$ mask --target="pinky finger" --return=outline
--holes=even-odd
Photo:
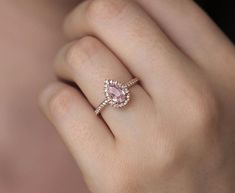
[[[96,116],[93,109],[79,91],[72,87],[68,85],[62,83],[56,82],[45,89],[42,93],[40,97],[40,105],[43,111],[49,119],[57,129],[63,139],[77,162],[84,176],[89,178],[89,183],[93,179],[99,179],[101,178],[95,175],[98,175],[105,172],[105,168],[107,167],[109,158],[113,152],[114,146],[114,139],[112,134],[103,121]]]

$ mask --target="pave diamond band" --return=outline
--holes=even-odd
[[[95,111],[96,115],[99,115],[102,110],[108,105],[110,105],[116,108],[121,108],[127,105],[130,100],[130,95],[129,88],[136,84],[140,80],[137,78],[135,78],[125,83],[121,83],[121,82],[114,80],[105,80],[104,82],[105,100],[97,107]]]

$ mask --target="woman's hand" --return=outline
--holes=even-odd
[[[234,189],[235,163],[235,122],[234,118],[235,114],[235,56],[234,47],[214,24],[191,0],[135,0],[88,0],[79,5],[68,17],[65,23],[65,32],[74,40],[63,48],[58,55],[56,62],[56,71],[59,77],[76,83],[80,87],[81,92],[67,84],[55,83],[49,86],[42,94],[40,99],[42,108],[50,120],[56,127],[72,153],[83,173],[90,190],[95,193],[192,193],[200,192],[213,193],[232,193]],[[103,80],[108,79],[113,79],[125,82],[133,77],[139,77],[142,83],[131,88],[131,102],[124,109],[117,109],[109,106],[101,112],[102,118],[95,115],[94,109],[104,99],[103,88]]]

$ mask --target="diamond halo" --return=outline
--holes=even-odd
[[[126,106],[130,100],[130,93],[128,87],[124,84],[115,80],[105,80],[104,83],[104,88],[106,99],[108,100],[110,105],[116,108],[120,108]]]
[[[138,78],[134,78],[129,81],[125,83],[122,83],[116,80],[114,80],[108,79],[104,81],[104,88],[105,100],[102,102],[100,104],[95,110],[96,115],[99,115],[102,110],[108,105],[110,105],[115,108],[121,108],[125,106],[129,103],[130,99],[130,95],[129,88],[138,83],[139,81],[139,79]]]

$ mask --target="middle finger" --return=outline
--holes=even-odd
[[[185,85],[190,85],[191,88],[194,85],[198,86],[198,80],[193,79],[192,77],[197,77],[198,73],[197,66],[177,48],[167,37],[150,17],[135,2],[126,0],[89,0],[84,2],[73,11],[68,17],[65,23],[65,29],[70,36],[74,38],[83,36],[89,34],[93,34],[98,37],[120,58],[130,71],[141,79],[143,87],[152,97],[156,103],[165,102],[166,95],[168,97],[168,103],[171,104],[177,99],[182,99],[182,93],[178,92],[180,90],[184,90]]]
[[[105,79],[113,79],[122,82],[126,82],[133,78],[132,76],[120,61],[98,40],[96,38],[87,36],[66,46],[59,54],[56,64],[56,70],[58,75],[63,78],[76,82],[79,86],[90,102],[96,108],[104,99],[103,83]],[[153,110],[152,101],[149,96],[141,86],[138,84],[130,88],[131,100],[125,109],[118,109],[107,106],[101,113],[104,119],[110,128],[115,137],[122,136],[122,139],[129,138],[134,135],[137,136],[142,136],[145,127],[154,114]]]

